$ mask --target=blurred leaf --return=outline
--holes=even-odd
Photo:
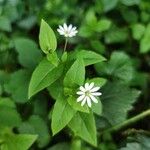
[[[71,108],[71,107],[68,103],[66,99],[63,95],[60,95],[57,100],[54,106],[54,108],[52,114],[52,122],[51,126],[53,134],[54,135],[64,128],[70,121],[75,114],[76,112],[75,110]]]
[[[21,27],[21,28],[29,30],[30,29],[34,26],[37,20],[37,17],[35,16],[29,16],[27,17],[22,20],[18,22],[19,27]]]
[[[118,78],[123,81],[127,83],[132,80],[133,74],[133,68],[131,60],[128,56],[128,55],[122,52],[113,52],[109,61],[107,62],[96,64],[95,67],[96,71],[101,75],[103,74],[107,75],[111,77]]]
[[[123,4],[129,6],[136,5],[140,4],[141,0],[120,0]]]
[[[71,146],[67,143],[59,143],[47,149],[48,150],[70,150],[69,146],[70,147]]]
[[[108,44],[116,43],[120,43],[125,42],[128,36],[128,30],[123,28],[113,27],[112,28],[111,27],[105,35],[105,42]]]
[[[42,58],[42,56],[39,49],[38,48],[35,42],[29,39],[25,38],[19,38],[14,40],[16,49],[19,55],[19,60],[20,64],[24,66],[25,67],[33,69],[39,62]]]
[[[5,134],[3,138],[3,142],[0,147],[1,149],[2,150],[28,150],[30,146],[34,143],[37,138],[37,135],[22,134],[16,135],[11,133],[7,134],[9,133]]]
[[[107,19],[100,19],[102,20],[98,21],[96,28],[97,33],[98,32],[102,32],[105,31],[109,29],[111,25],[111,21]]]
[[[46,123],[43,119],[36,115],[32,115],[29,119],[29,120],[22,123],[19,127],[19,132],[22,133],[34,134],[38,135],[37,142],[38,142],[38,146],[41,148],[45,146],[49,143],[50,139],[50,135],[49,130]]]
[[[40,29],[39,40],[40,46],[43,52],[47,54],[47,53],[51,52],[54,52],[56,50],[57,44],[57,43],[56,39],[55,34],[48,24],[42,19]]]
[[[103,6],[105,8],[103,8],[105,12],[107,12],[113,9],[117,6],[118,0],[110,0],[112,1],[108,0],[102,0]]]
[[[28,90],[29,82],[31,75],[31,73],[26,70],[19,70],[11,74],[9,82],[4,85],[5,89],[5,91],[9,93],[9,95],[10,93],[14,101],[20,103],[24,103],[28,101],[28,96],[27,98]]]
[[[139,17],[137,12],[133,10],[126,8],[121,10],[122,15],[126,22],[130,23],[131,24],[136,23],[137,22],[139,18],[137,17]]]
[[[136,102],[138,95],[139,97],[140,92],[136,90],[132,89],[131,89],[123,84],[118,82],[107,83],[102,89],[102,93],[101,99],[103,107],[103,116],[107,118],[109,122],[113,125],[123,122],[125,120],[126,120],[127,115],[128,111],[132,109],[132,104]]]
[[[93,50],[94,50],[98,53],[103,54],[105,51],[105,47],[101,42],[97,40],[93,40],[92,42],[91,40],[91,46]]]
[[[3,126],[15,127],[19,125],[21,123],[21,119],[19,113],[17,111],[14,103],[11,99],[7,98],[0,98],[0,125]]]
[[[45,59],[44,58],[36,68],[33,73],[31,79],[29,86],[28,95],[29,98],[34,95],[38,92],[47,87],[57,80],[61,75],[63,71],[63,65],[58,65],[60,66],[56,67],[49,62],[49,61]]]
[[[140,23],[136,24],[132,26],[132,30],[133,38],[137,40],[140,40],[141,39],[143,35],[145,30],[145,26],[142,24],[138,24]]]
[[[0,30],[5,31],[11,32],[10,31],[12,30],[10,21],[9,20],[9,19],[3,16],[0,16]]]
[[[147,53],[150,49],[150,41],[149,43],[150,35],[150,24],[147,25],[149,26],[147,26],[145,31],[144,36],[141,40],[140,45],[140,53]]]
[[[74,132],[75,136],[79,136],[80,137],[87,142],[95,146],[97,146],[97,141],[96,128],[94,116],[92,113],[86,114],[88,113],[80,113],[78,112],[72,119],[69,124],[70,129]]]

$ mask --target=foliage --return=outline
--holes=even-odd
[[[142,149],[146,150],[150,149],[149,127],[147,118],[126,127],[113,133],[105,132],[114,127],[127,121],[131,118],[145,110],[149,109],[149,75],[150,59],[149,55],[150,47],[150,2],[146,0],[103,0],[85,1],[73,0],[75,1],[49,0],[29,0],[25,1],[17,0],[0,0],[0,149],[5,150],[26,150],[30,149],[35,150],[41,149],[54,150],[58,149],[75,150],[123,150]],[[80,86],[83,86],[86,82],[90,83],[94,82],[95,86],[99,86],[103,96],[98,97],[98,104],[92,103],[91,109],[86,105],[82,106],[76,102],[78,97],[76,93]],[[65,38],[57,33],[57,27],[65,22],[77,26],[78,34],[74,37],[66,39],[68,43],[66,51],[64,47],[65,43]],[[131,127],[136,129],[134,135],[130,130]],[[126,133],[129,129],[130,133]]]

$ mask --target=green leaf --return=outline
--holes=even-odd
[[[20,103],[24,103],[28,101],[28,88],[31,75],[31,73],[29,72],[26,71],[28,70],[20,70],[18,71],[17,71],[11,74],[10,79],[8,83],[4,85],[5,89],[5,91],[10,94],[11,94],[12,97],[14,101]]]
[[[87,105],[83,106],[82,107],[80,102],[79,104],[76,99],[78,98],[71,96],[69,96],[69,98],[67,100],[68,102],[74,110],[84,112],[89,113],[89,109]]]
[[[107,12],[113,9],[117,6],[118,0],[110,0],[112,1],[108,0],[102,0],[103,8],[105,12]]]
[[[133,66],[131,60],[128,55],[123,52],[113,52],[109,61],[108,62],[100,63],[96,64],[95,67],[96,71],[101,75],[106,75],[110,77],[114,77],[115,79],[119,79],[127,83],[132,80],[133,76]]]
[[[82,51],[76,51],[70,55],[70,59],[82,58],[84,61],[85,66],[86,66],[98,63],[106,60],[103,56],[99,54],[92,51],[84,50],[80,50]]]
[[[59,59],[56,52],[52,52],[54,53],[48,53],[47,56],[48,61],[50,61],[53,65],[57,67],[59,62]]]
[[[15,46],[16,49],[19,55],[18,57],[19,59],[20,64],[25,67],[33,69],[39,62],[42,58],[42,56],[39,49],[38,48],[35,42],[30,39],[24,38],[18,38],[14,40]]]
[[[4,137],[3,142],[0,147],[1,149],[2,150],[28,150],[35,141],[37,139],[37,135],[21,134],[17,135],[13,134],[8,134],[4,135]]]
[[[51,126],[53,134],[54,135],[64,128],[70,121],[75,114],[76,112],[75,110],[71,108],[71,107],[68,103],[66,98],[62,95],[59,95],[58,99],[57,99],[55,104],[54,107],[52,114],[52,122]]]
[[[37,66],[32,75],[31,80],[29,85],[29,89],[28,94],[29,98],[34,95],[38,92],[47,87],[57,80],[61,75],[63,71],[63,65],[58,65],[60,66],[56,67],[47,60],[45,59],[44,58],[38,66]]]
[[[100,19],[102,20],[98,21],[96,28],[97,33],[98,32],[102,32],[105,31],[109,29],[111,25],[111,21],[107,19]]]
[[[6,17],[4,16],[0,16],[0,30],[10,32],[12,29],[10,20]]]
[[[105,84],[107,80],[103,78],[95,77],[97,78],[93,78],[89,80],[86,81],[89,83],[95,82],[94,83],[94,85],[97,86],[101,87]]]
[[[70,144],[68,143],[59,143],[47,149],[48,150],[70,150]]]
[[[102,115],[102,104],[100,98],[97,97],[98,101],[98,103],[93,103],[91,108],[94,113],[100,116]]]
[[[57,46],[57,42],[56,39],[55,34],[49,25],[42,19],[40,29],[39,40],[40,46],[43,52],[47,54],[47,53],[52,52],[54,52],[55,51]]]
[[[85,69],[83,59],[77,59],[70,68],[66,74],[64,80],[64,86],[69,87],[73,87],[77,85],[83,85],[85,78]]]
[[[70,129],[74,132],[75,136],[79,136],[80,137],[87,142],[95,146],[97,146],[97,142],[96,129],[95,121],[94,117],[92,113],[86,114],[88,113],[80,113],[78,112],[72,119],[69,124]]]
[[[133,38],[137,40],[140,40],[142,37],[145,31],[145,26],[142,24],[138,24],[140,23],[136,24],[132,26],[132,30]]]
[[[140,53],[146,53],[150,51],[150,44],[149,39],[150,41],[150,24],[147,25],[149,26],[147,26],[145,31],[144,36],[141,40],[140,43]]]
[[[40,117],[36,115],[32,115],[29,119],[29,120],[23,123],[19,126],[19,132],[24,134],[26,133],[30,134],[34,134],[38,135],[37,142],[38,142],[38,146],[41,148],[45,146],[49,143],[50,139],[50,135],[48,127],[46,123],[46,121],[45,121]]]
[[[62,80],[59,79],[53,83],[47,88],[50,94],[53,98],[53,99],[57,99],[57,97],[58,97],[60,93],[64,92],[64,88],[63,85]]]
[[[121,0],[121,2],[125,5],[129,6],[136,5],[140,4],[141,0]]]
[[[85,20],[87,24],[88,25],[92,27],[96,25],[97,23],[97,19],[95,13],[91,8],[86,14],[85,19]]]
[[[101,99],[103,107],[103,116],[107,118],[109,122],[113,125],[120,123],[126,120],[127,115],[128,111],[132,109],[132,105],[135,101],[136,102],[138,95],[139,97],[140,92],[134,89],[132,89],[121,83],[115,81],[115,82],[110,83],[112,82],[106,84],[102,89],[102,94]]]
[[[67,60],[68,55],[67,52],[64,52],[61,58],[62,62],[66,62]]]
[[[111,27],[107,32],[105,35],[105,40],[106,44],[118,43],[122,43],[126,41],[128,37],[128,30],[125,28]]]
[[[0,125],[12,127],[17,127],[21,122],[21,118],[19,114],[16,109],[14,102],[8,98],[0,98]]]

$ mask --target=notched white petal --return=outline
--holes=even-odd
[[[77,102],[78,102],[82,101],[85,97],[85,95],[82,95],[77,98]]]
[[[85,89],[88,90],[89,88],[89,83],[86,83],[85,85]]]
[[[87,99],[87,103],[90,108],[92,104],[91,105],[91,100],[88,96]]]
[[[93,94],[91,95],[97,96],[101,96],[103,94],[99,92],[94,92],[90,94]]]
[[[87,90],[82,86],[81,85],[79,89],[84,92]]]
[[[101,88],[99,87],[95,87],[91,89],[90,92],[95,92],[99,90]]]
[[[75,94],[81,95],[85,94],[85,92],[79,91]]]
[[[98,101],[94,96],[90,94],[90,96],[91,100],[95,103],[98,103]]]
[[[85,102],[86,104],[87,97],[87,95],[83,100],[81,104],[81,106],[84,106]]]

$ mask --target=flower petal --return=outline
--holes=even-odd
[[[91,100],[88,96],[87,98],[87,103],[90,108],[91,106]]]
[[[95,96],[99,96],[103,94],[100,92],[94,92],[92,93],[91,91],[91,94]]]
[[[64,30],[67,31],[68,29],[67,24],[65,22],[63,25]]]
[[[79,89],[83,92],[85,92],[87,90],[82,86],[81,85]]]
[[[64,31],[64,28],[60,25],[59,24],[59,29],[63,31]]]
[[[89,88],[89,83],[85,83],[85,89],[88,90]]]
[[[98,101],[94,96],[90,94],[91,95],[89,95],[92,101],[96,103],[98,103]]]
[[[85,95],[82,95],[77,98],[77,102],[78,102],[82,101],[85,97]]]
[[[71,23],[68,27],[68,32],[70,33],[72,30],[72,25]]]
[[[87,95],[83,100],[81,104],[82,107],[86,102],[87,98]]]
[[[92,82],[91,84],[90,82],[89,89],[87,90],[91,90],[94,86],[94,82]]]
[[[75,94],[82,95],[86,93],[82,91],[79,91]]]
[[[99,90],[101,88],[99,87],[95,87],[91,89],[90,92],[95,92]]]

